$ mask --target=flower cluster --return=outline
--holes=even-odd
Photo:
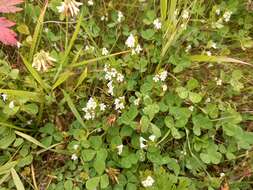
[[[1,96],[3,101],[6,102],[7,98],[7,94],[2,93],[1,95],[0,93],[0,97]]]
[[[105,111],[106,107],[107,106],[103,103],[97,104],[96,100],[92,97],[91,96],[87,103],[86,105],[87,106],[81,109],[85,112],[84,118],[87,120],[93,120],[95,117],[95,115],[97,107],[101,108],[100,109],[100,111]]]
[[[114,88],[113,82],[116,81],[118,83],[122,83],[124,80],[124,75],[123,75],[116,70],[115,68],[111,68],[107,65],[106,64],[104,68],[105,76],[105,80],[109,81],[107,85],[108,89],[108,93],[113,96],[114,94],[113,90]]]
[[[132,49],[132,55],[137,54],[139,54],[142,50],[142,48],[141,47],[139,43],[138,45],[133,34],[130,34],[125,43],[126,46]]]
[[[122,97],[116,98],[114,102],[115,108],[116,111],[121,112],[121,110],[125,108],[124,104],[125,102],[125,98],[123,95]]]
[[[161,72],[160,73],[155,75],[153,78],[154,81],[157,82],[162,81],[163,83],[166,79],[168,75],[168,72],[165,70]]]
[[[155,181],[151,176],[148,176],[146,179],[141,182],[144,187],[151,187]]]
[[[66,16],[70,15],[68,14],[70,13],[72,17],[76,16],[79,12],[79,6],[80,6],[84,3],[78,2],[77,2],[74,0],[66,0],[63,2],[61,2],[61,5],[57,7],[59,13],[61,13],[65,15]]]
[[[223,16],[218,19],[215,23],[214,22],[212,26],[213,28],[217,28],[219,29],[224,27],[223,22],[223,21],[225,22],[229,22],[232,14],[234,12],[230,11],[225,11],[227,12],[224,12]],[[217,9],[216,12],[217,15],[220,15],[220,9]]]
[[[41,52],[36,53],[33,60],[32,67],[36,68],[39,71],[45,72],[46,71],[52,66],[53,66],[53,63],[51,63],[56,61],[56,60],[50,56],[48,52],[46,52],[43,50],[39,51]]]

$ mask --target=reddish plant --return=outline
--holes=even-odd
[[[15,22],[13,22],[9,20],[4,17],[0,17],[0,42],[1,42],[6,45],[10,45],[14,46],[17,45],[16,33],[12,30],[9,28],[15,25]],[[0,13],[14,13],[22,10],[23,9],[15,6],[23,2],[23,0],[0,0]]]

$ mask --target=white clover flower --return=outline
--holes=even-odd
[[[4,102],[7,100],[8,95],[6,94],[1,94],[2,98]]]
[[[108,93],[113,96],[114,94],[113,90],[114,88],[114,87],[112,83],[112,81],[110,81],[107,85],[108,89]]]
[[[115,110],[119,111],[125,108],[124,103],[125,98],[123,95],[122,97],[116,98],[114,102],[115,108]]]
[[[159,77],[161,81],[165,81],[168,75],[168,72],[166,70],[161,72]]]
[[[209,51],[206,51],[206,53],[209,57],[210,56],[213,54]]]
[[[189,18],[189,11],[187,10],[183,10],[182,14],[182,18],[185,19],[185,20]]]
[[[14,102],[15,101],[11,101],[9,104],[9,108],[12,109],[15,107]]]
[[[138,106],[140,103],[140,98],[138,98],[134,100],[134,105]]]
[[[108,52],[107,48],[102,48],[102,55],[105,55],[103,56],[108,55],[109,51]]]
[[[140,148],[143,149],[147,147],[147,144],[144,143],[148,141],[142,137],[141,136],[139,140],[140,144]]]
[[[164,92],[167,91],[167,87],[168,88],[166,84],[164,84],[163,86],[162,84],[162,89]]]
[[[118,155],[121,155],[123,151],[123,145],[122,144],[117,146],[118,151]]]
[[[79,146],[78,144],[75,144],[73,147],[74,150],[77,150]]]
[[[141,182],[144,188],[145,187],[151,187],[155,181],[151,176],[148,176],[146,179]]]
[[[232,12],[230,11],[226,11],[223,16],[223,18],[225,22],[229,22],[230,18],[232,14]]]
[[[120,11],[118,11],[118,15],[117,22],[119,22],[119,24],[122,20],[124,16],[122,12]]]
[[[127,47],[132,48],[136,47],[135,46],[135,39],[133,35],[134,34],[130,34],[125,43],[127,46]]]
[[[89,6],[93,6],[94,4],[93,0],[88,0],[88,4]]]
[[[50,56],[48,52],[46,52],[43,50],[39,51],[41,52],[36,53],[33,60],[32,67],[36,68],[38,71],[42,71],[44,72],[48,70],[52,65],[53,67],[53,63],[51,63],[56,61],[56,60]]]
[[[162,24],[158,18],[153,21],[154,28],[158,30],[162,28]]]
[[[154,142],[156,138],[157,137],[153,134],[154,135],[150,135],[149,138],[152,142]]]
[[[71,159],[75,161],[75,160],[79,159],[78,158],[76,154],[72,154]]]
[[[79,11],[79,6],[83,5],[82,4],[81,2],[77,2],[74,0],[66,0],[63,2],[61,2],[61,5],[57,7],[59,13],[63,13],[67,16],[69,13],[69,11],[72,17],[73,17],[77,15]]]
[[[96,101],[91,97],[90,98],[87,103],[86,108],[89,109],[96,109],[97,105]]]
[[[107,106],[103,103],[101,103],[99,104],[100,110],[101,111],[105,111],[106,107]]]
[[[124,80],[124,76],[120,73],[117,74],[117,79],[115,79],[119,82],[123,82]]]
[[[153,78],[154,81],[157,82],[160,80],[159,75],[155,75]]]
[[[194,106],[190,106],[190,107],[187,108],[192,112],[194,111]]]

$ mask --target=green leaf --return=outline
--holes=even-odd
[[[35,115],[38,113],[38,106],[36,104],[32,103],[30,104],[26,104],[21,107],[21,110],[27,112],[28,114]]]
[[[12,168],[17,165],[18,162],[16,161],[10,161],[12,162],[8,162],[2,166],[0,166],[0,175],[10,172],[11,168]]]
[[[87,76],[88,71],[87,67],[86,67],[80,76],[77,81],[77,83],[74,89],[74,90],[78,88],[83,82],[84,80]]]
[[[161,16],[162,20],[165,20],[167,15],[167,7],[168,1],[166,0],[160,0],[160,6]]]
[[[58,80],[54,83],[54,84],[52,88],[52,90],[53,90],[59,86],[66,81],[69,77],[73,75],[74,73],[70,71],[67,71],[63,73],[59,76]]]
[[[155,114],[159,112],[159,107],[160,109],[159,105],[155,104],[151,104],[151,105],[146,106],[143,110],[146,115],[148,115],[150,120],[152,120],[154,118]]]
[[[142,132],[147,132],[148,129],[150,124],[150,121],[148,117],[144,115],[144,116],[141,117],[140,124]]]
[[[101,159],[98,157],[96,157],[95,162],[94,160],[93,166],[98,174],[100,175],[103,174],[106,166],[105,164],[105,160]]]
[[[96,151],[91,149],[85,149],[87,150],[82,150],[81,154],[84,161],[91,161],[94,157],[96,155]]]
[[[192,78],[187,82],[186,88],[189,90],[193,90],[197,88],[198,86],[199,88],[199,83],[196,79]]]
[[[17,173],[15,169],[13,167],[11,170],[12,177],[15,185],[17,189],[18,190],[25,190],[24,186]]]
[[[193,92],[189,92],[189,99],[194,103],[198,103],[202,100],[202,96],[200,94]]]
[[[178,94],[180,98],[185,99],[187,98],[189,93],[187,89],[183,87],[178,87],[177,86],[176,91]]]
[[[213,126],[212,121],[206,116],[202,114],[199,114],[194,116],[193,115],[192,119],[194,126],[200,128],[207,129],[211,129]]]
[[[105,174],[101,176],[100,179],[100,186],[102,189],[106,188],[109,184],[109,179],[107,175]]]
[[[86,183],[86,188],[89,190],[93,190],[97,188],[99,184],[100,178],[101,177],[93,177],[95,178],[88,179],[88,181]]]
[[[141,35],[144,39],[149,40],[151,40],[155,33],[155,30],[151,29],[146,29],[148,30],[143,30],[141,33]]]
[[[102,143],[102,138],[99,136],[91,136],[89,139],[89,140],[91,147],[95,149],[96,150],[97,150],[101,147],[103,142]]]
[[[16,138],[16,136],[14,130],[10,128],[2,127],[1,128],[3,129],[0,129],[0,138],[1,136],[0,143],[0,149],[6,149]]]

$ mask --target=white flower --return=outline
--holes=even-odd
[[[83,4],[81,2],[77,2],[74,0],[66,0],[63,2],[61,2],[61,5],[57,7],[59,13],[64,13],[67,17],[67,15],[69,11],[72,17],[73,17],[77,15],[79,11],[79,8],[77,8]]]
[[[124,16],[121,11],[118,11],[118,15],[117,22],[119,22],[119,24],[122,20]]]
[[[85,47],[85,51],[94,51],[95,48],[92,46],[86,45]]]
[[[155,75],[153,78],[154,81],[157,82],[160,80],[159,75]]]
[[[138,106],[140,102],[140,98],[138,98],[134,100],[134,105]]]
[[[11,101],[9,104],[9,108],[12,109],[15,107],[14,102],[15,101]]]
[[[165,83],[163,86],[162,84],[162,89],[164,92],[167,91],[167,85]]]
[[[88,4],[89,6],[93,6],[94,4],[93,0],[88,0]]]
[[[220,15],[220,11],[221,13],[220,9],[216,9],[215,11],[216,15]]]
[[[17,45],[18,49],[23,45],[19,42],[17,42]]]
[[[156,138],[156,136],[155,135],[151,135],[150,134],[149,139],[154,142]]]
[[[158,30],[161,29],[162,25],[162,24],[158,18],[153,21],[154,28]]]
[[[221,79],[217,79],[219,80],[216,80],[216,84],[219,86],[223,85],[222,84],[222,80]]]
[[[209,56],[211,56],[213,54],[209,51],[208,51],[205,53]]]
[[[230,11],[226,11],[223,16],[225,22],[228,22],[229,21],[232,14],[232,12]]]
[[[115,79],[119,82],[123,82],[124,81],[124,77],[121,73],[117,73],[117,79]]]
[[[194,106],[190,106],[188,109],[192,112],[194,111]]]
[[[76,154],[72,154],[71,159],[75,161],[75,160],[79,159],[78,158]]]
[[[105,111],[106,107],[107,106],[103,103],[101,103],[99,104],[100,110],[101,111]]]
[[[115,107],[116,108],[114,109],[119,111],[125,108],[124,103],[125,98],[123,95],[122,97],[116,98],[114,102]]]
[[[87,120],[91,120],[95,118],[95,112],[91,110],[89,110],[85,111],[84,119],[85,118]]]
[[[107,48],[102,48],[102,55],[105,55],[103,56],[108,55],[109,52],[108,52]]]
[[[130,34],[125,43],[127,46],[127,47],[132,48],[136,47],[135,46],[135,39],[133,35],[134,34]]]
[[[123,145],[122,144],[117,146],[118,151],[118,155],[121,155],[123,150]]]
[[[136,47],[133,51],[132,54],[138,54],[143,50],[141,46],[140,46],[138,43]]]
[[[212,48],[217,49],[217,44],[216,43],[212,41],[210,45],[211,45]]]
[[[53,63],[51,63],[56,61],[56,60],[50,56],[48,52],[46,52],[43,50],[39,51],[41,52],[36,53],[33,60],[32,67],[36,68],[39,71],[43,71],[43,72],[48,70],[52,65],[53,67]]]
[[[148,141],[142,137],[141,136],[139,140],[140,144],[140,148],[143,149],[147,147],[148,146],[144,143]]]
[[[97,104],[95,100],[91,97],[90,98],[87,103],[86,108],[89,109],[95,109],[97,106]]]
[[[225,173],[220,173],[220,176],[221,178],[225,176]]]
[[[108,88],[108,93],[113,96],[114,94],[113,90],[114,88],[113,83],[112,85],[112,81],[110,81],[107,85],[107,86],[109,89]]]
[[[74,150],[77,150],[79,146],[78,144],[75,144],[73,147]]]
[[[184,19],[188,19],[189,17],[189,11],[185,10],[182,12],[182,18]]]
[[[192,47],[191,45],[189,45],[185,48],[187,49],[184,51],[188,53]]]
[[[148,176],[146,179],[141,182],[144,187],[151,187],[155,181],[154,180],[151,176]]]
[[[9,95],[6,94],[1,94],[2,98],[4,102],[7,100],[7,96]]]
[[[168,73],[165,69],[165,71],[162,71],[160,74],[160,79],[161,81],[165,81],[168,75]]]
[[[205,102],[206,103],[208,103],[212,100],[208,97]]]

